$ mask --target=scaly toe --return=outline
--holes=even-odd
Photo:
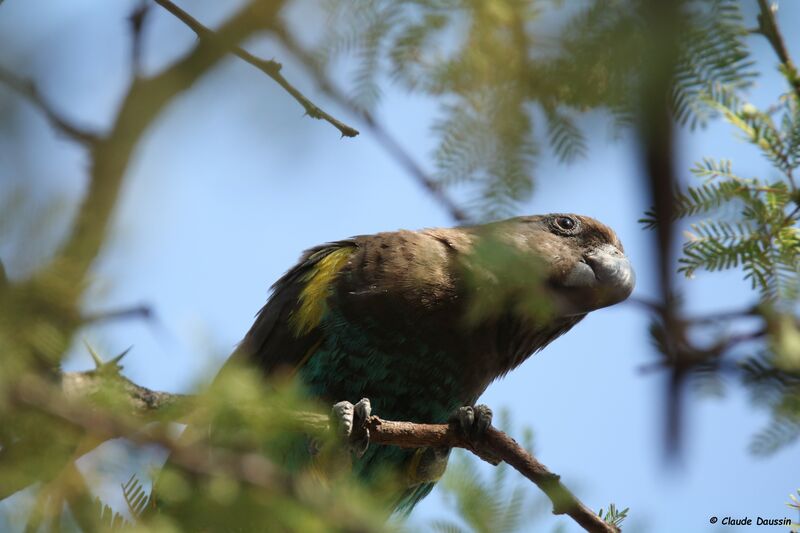
[[[473,430],[476,436],[482,437],[486,432],[492,423],[493,415],[492,410],[486,405],[481,404],[474,407],[475,417],[475,423],[473,427]]]
[[[456,423],[463,435],[472,440],[476,440],[483,437],[487,429],[491,426],[492,420],[492,411],[487,405],[478,405],[476,406],[463,406],[457,409],[450,418],[451,421]]]
[[[334,426],[338,435],[344,439],[349,439],[352,433],[354,421],[354,405],[347,401],[342,401],[333,405],[331,412],[330,418],[332,426]]]

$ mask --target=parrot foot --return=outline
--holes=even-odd
[[[334,404],[330,416],[332,425],[336,430],[339,436],[345,440],[350,451],[358,457],[362,457],[368,448],[369,442],[369,431],[366,426],[367,421],[371,415],[371,405],[369,399],[364,398],[355,404],[355,405],[347,401],[342,401]]]
[[[483,438],[488,428],[491,426],[493,414],[491,409],[485,405],[481,404],[473,406],[463,406],[457,409],[451,416],[450,421],[455,423],[464,436],[474,442],[478,441]]]

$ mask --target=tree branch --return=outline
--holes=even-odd
[[[304,109],[306,114],[315,119],[326,121],[338,129],[343,137],[354,137],[358,135],[359,131],[335,118],[316,105],[289,82],[285,78],[280,72],[282,65],[274,60],[266,60],[256,57],[237,45],[219,39],[218,34],[210,30],[169,0],[153,0],[185,24],[202,40],[207,40],[228,51],[257,68],[271,78],[293,97]]]
[[[446,192],[440,184],[423,170],[421,166],[371,113],[360,107],[344,94],[325,74],[311,55],[281,26],[276,26],[273,30],[283,44],[306,68],[315,78],[320,88],[340,105],[363,120],[376,139],[391,156],[395,158],[418,183],[427,192],[443,207],[457,223],[469,223],[469,217]]]
[[[65,353],[76,329],[81,326],[80,314],[77,310],[90,268],[99,254],[106,239],[125,175],[138,143],[148,128],[172,100],[189,88],[212,67],[227,55],[225,50],[202,39],[187,54],[155,76],[144,79],[135,76],[123,97],[110,131],[101,135],[89,134],[69,123],[49,107],[32,84],[0,70],[0,81],[24,95],[42,111],[58,130],[89,147],[90,169],[86,192],[67,238],[48,265],[20,287],[13,296],[26,300],[39,300],[45,305],[31,308],[41,317],[42,312],[50,312],[53,323],[58,324],[58,346],[54,343],[45,354],[37,350],[32,351],[44,368]],[[244,6],[216,31],[218,38],[225,42],[237,42],[270,25],[282,5],[281,1],[262,2],[254,0]],[[54,297],[53,286],[64,292]]]
[[[129,15],[128,20],[131,33],[131,71],[134,78],[139,77],[141,69],[141,64],[143,32],[145,20],[150,10],[151,5],[145,0],[139,0],[140,2]]]
[[[128,399],[128,415],[133,416],[146,422],[161,420],[167,420],[175,422],[183,422],[194,406],[193,396],[155,391],[138,385],[123,376],[116,373],[112,376],[101,368],[93,371],[79,372],[64,372],[61,377],[61,388],[64,395],[70,401],[84,400],[95,395],[111,386]]]
[[[685,26],[680,14],[680,3],[651,0],[641,4],[644,20],[652,34],[645,50],[645,68],[639,83],[640,99],[639,119],[640,157],[648,176],[649,192],[658,224],[653,249],[658,275],[660,316],[665,331],[664,348],[673,370],[667,391],[666,414],[666,452],[668,457],[674,457],[680,450],[683,425],[683,386],[685,382],[687,364],[677,346],[681,339],[680,310],[676,296],[673,273],[675,201],[673,192],[676,185],[674,151],[674,123],[668,107],[679,51],[679,43],[684,36]]]
[[[321,89],[338,103],[362,119],[378,141],[390,155],[396,159],[407,171],[450,215],[456,222],[463,223],[469,222],[469,217],[444,190],[441,185],[428,175],[414,159],[375,117],[355,104],[323,74],[309,53],[303,49],[281,25],[275,23],[271,29],[278,36],[289,51],[298,58],[313,75]],[[266,60],[255,56],[240,47],[220,39],[219,32],[212,31],[203,25],[169,0],[154,0],[190,28],[199,38],[214,42],[263,72],[278,83],[302,105],[309,116],[327,121],[339,129],[343,136],[357,136],[359,132],[323,111],[295,88],[280,74],[281,64],[273,60]]]
[[[26,99],[35,107],[44,114],[48,121],[59,131],[71,139],[82,144],[89,146],[93,145],[97,140],[97,134],[83,129],[73,124],[68,120],[59,114],[42,96],[36,86],[32,81],[21,79],[10,72],[0,67],[0,83],[2,83]]]
[[[407,448],[436,447],[463,448],[495,466],[501,459],[538,486],[552,502],[554,514],[567,514],[587,531],[609,533],[619,530],[607,523],[575,497],[560,481],[560,477],[549,470],[512,438],[493,427],[488,428],[485,438],[476,442],[467,438],[453,426],[445,424],[424,424],[386,420],[373,415],[366,423],[372,445],[392,445]],[[118,374],[114,366],[109,373],[101,367],[90,372],[70,372],[62,374],[61,389],[68,402],[57,402],[40,392],[41,387],[26,386],[19,392],[26,403],[35,405],[106,438],[137,436],[133,440],[137,442],[154,442],[143,435],[141,425],[126,425],[112,419],[100,418],[99,422],[93,418],[100,415],[68,406],[92,397],[103,388],[112,385],[128,399],[127,414],[144,423],[155,421],[185,421],[195,404],[193,397],[149,390],[134,383]],[[328,430],[329,416],[316,413],[297,413],[297,419],[303,426],[316,430]],[[157,433],[155,443],[165,445],[171,452],[179,448],[176,443],[164,441],[165,436]],[[198,467],[192,460],[189,464],[195,472]],[[231,458],[232,464],[239,464]]]
[[[786,76],[790,84],[798,99],[800,99],[800,74],[790,56],[787,49],[782,35],[779,30],[775,16],[775,13],[766,0],[758,0],[759,9],[758,22],[759,26],[757,32],[764,36],[768,41],[777,55],[783,67]]]
[[[226,55],[226,51],[208,40],[201,40],[186,56],[156,76],[145,79],[135,78],[131,84],[118,112],[111,131],[93,146],[90,184],[70,238],[62,249],[56,264],[67,264],[70,276],[76,284],[82,283],[86,273],[99,251],[106,235],[110,219],[129,161],[140,138],[160,112],[179,94],[190,87],[206,72]],[[217,30],[218,40],[222,42],[238,42],[269,25],[283,2],[250,2]]]
[[[409,448],[432,447],[456,447],[466,449],[486,461],[496,465],[498,458],[511,466],[539,487],[552,502],[554,514],[567,514],[587,531],[594,532],[614,532],[619,530],[604,521],[575,497],[560,481],[560,477],[550,471],[512,438],[493,427],[488,428],[484,440],[472,442],[460,433],[454,426],[443,424],[421,424],[408,422],[388,421],[372,416],[367,423],[371,443],[397,446]]]
[[[143,305],[139,305],[130,307],[111,310],[107,311],[84,314],[81,318],[81,322],[85,324],[127,319],[134,319],[151,320],[155,317],[153,311],[149,306]]]
[[[303,484],[262,456],[256,453],[237,453],[221,448],[208,446],[201,442],[188,443],[164,424],[138,424],[125,417],[121,417],[101,409],[87,409],[73,401],[63,401],[48,392],[47,384],[43,382],[30,382],[24,387],[18,387],[11,395],[11,400],[40,410],[63,420],[87,432],[96,441],[125,438],[135,443],[145,445],[157,444],[170,453],[170,462],[195,475],[213,477],[223,474],[228,478],[271,493],[282,495],[289,494],[336,523],[359,521],[359,510],[356,504],[349,508],[327,506],[324,499],[315,498]],[[149,391],[152,395],[165,398],[174,395]],[[369,531],[366,527],[344,530]],[[138,399],[133,399],[131,407],[138,405]],[[147,407],[144,412],[148,413],[152,410]]]

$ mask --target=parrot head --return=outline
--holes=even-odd
[[[542,263],[543,282],[550,290],[560,316],[582,315],[594,310],[613,305],[626,299],[634,289],[635,275],[630,261],[626,256],[622,245],[614,231],[609,227],[590,217],[572,214],[548,214],[513,218],[499,223],[497,229],[505,241],[521,251],[536,256]]]

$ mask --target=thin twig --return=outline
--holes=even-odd
[[[132,36],[131,43],[131,66],[132,76],[135,78],[139,76],[141,69],[142,41],[145,20],[150,10],[151,5],[145,0],[140,0],[139,4],[132,12],[128,19],[130,26]]]
[[[399,162],[414,179],[441,205],[457,223],[469,223],[469,217],[446,192],[440,184],[423,170],[421,166],[373,115],[355,103],[327,77],[309,52],[304,49],[282,26],[276,26],[273,30],[283,44],[306,68],[314,77],[320,88],[340,105],[361,119],[386,151]]]
[[[744,308],[712,312],[683,319],[684,324],[693,326],[700,325],[704,325],[739,319],[751,318],[759,316],[759,307],[754,305]],[[626,300],[622,305],[634,305],[659,315],[664,312],[664,307],[660,302],[644,297],[634,295]]]
[[[280,72],[282,65],[274,60],[266,60],[256,57],[239,46],[219,39],[217,34],[202,24],[169,0],[153,0],[189,27],[199,38],[208,40],[228,50],[233,54],[255,67],[271,78],[292,96],[304,109],[306,114],[315,119],[324,120],[338,129],[343,137],[354,137],[358,135],[359,131],[337,119],[312,102],[289,82],[285,78]]]
[[[758,0],[759,7],[758,24],[758,28],[755,32],[762,35],[768,40],[779,59],[782,65],[784,73],[793,90],[799,105],[800,105],[800,74],[790,56],[787,49],[782,35],[779,29],[775,15],[775,12],[766,0]],[[793,192],[797,192],[797,186],[792,171],[792,165],[787,165],[788,169],[786,173],[789,183]]]
[[[92,153],[91,177],[87,193],[80,208],[72,233],[53,262],[54,268],[67,263],[70,276],[76,285],[83,283],[88,269],[99,253],[105,238],[128,165],[135,149],[146,130],[172,100],[190,87],[213,66],[226,56],[225,50],[205,40],[200,40],[189,53],[157,75],[146,79],[136,78],[128,88],[110,131],[96,145]],[[253,2],[246,5],[222,25],[216,33],[221,42],[238,42],[269,25],[281,6],[281,2]]]
[[[143,305],[101,312],[84,314],[80,321],[85,324],[125,319],[136,319],[149,320],[153,318],[153,312],[150,307]]]
[[[640,152],[643,164],[648,176],[649,191],[657,225],[653,249],[657,268],[661,318],[665,332],[664,349],[673,366],[673,371],[667,392],[666,435],[665,439],[667,456],[675,456],[680,447],[683,426],[682,393],[686,367],[678,348],[683,332],[679,306],[675,294],[673,267],[674,222],[676,205],[673,193],[675,189],[674,126],[667,104],[673,83],[675,68],[679,53],[679,43],[684,31],[678,2],[644,2],[643,16],[651,32],[645,52],[647,59],[640,86],[639,135],[642,140]]]
[[[794,209],[784,218],[782,225],[785,227],[793,226],[796,223],[795,218],[800,212],[800,201],[798,201],[798,205],[796,205]]]
[[[682,371],[689,372],[694,368],[705,363],[713,363],[715,367],[721,365],[724,357],[733,349],[742,344],[762,339],[768,334],[768,328],[764,327],[750,332],[734,334],[724,337],[707,347],[689,346],[681,346],[679,350],[680,356],[680,363]],[[638,373],[645,374],[668,369],[674,370],[676,363],[668,358],[641,365],[637,369]]]
[[[97,142],[98,136],[94,133],[79,127],[75,125],[54,110],[54,109],[41,95],[35,84],[31,81],[22,79],[1,67],[0,68],[0,83],[4,84],[25,98],[47,117],[49,122],[58,130],[70,138],[82,144],[91,146]]]
[[[354,103],[326,77],[313,59],[280,24],[274,24],[272,29],[289,51],[298,58],[314,76],[320,88],[338,103],[363,120],[378,141],[437,202],[442,205],[455,221],[461,223],[469,223],[469,217],[446,193],[440,184],[428,175],[416,161],[375,117]],[[201,39],[211,40],[224,46],[234,54],[263,72],[277,82],[286,90],[302,105],[309,116],[327,121],[339,129],[343,136],[358,136],[358,131],[327,114],[298,91],[280,73],[281,63],[256,57],[238,46],[233,46],[220,40],[217,33],[204,26],[169,0],[154,0],[188,26]]]
[[[798,99],[800,99],[800,75],[788,52],[782,35],[778,27],[774,11],[766,0],[758,0],[759,9],[758,22],[759,26],[757,32],[764,36],[770,44],[781,62],[788,80]]]

